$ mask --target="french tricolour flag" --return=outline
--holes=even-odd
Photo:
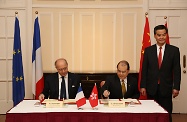
[[[82,90],[81,85],[80,85],[75,99],[76,101],[77,106],[78,108],[84,105],[85,103],[86,105],[86,99]]]
[[[38,17],[36,17],[34,25],[34,31],[33,40],[33,44],[32,61],[32,92],[35,96],[35,97],[37,100],[39,95],[42,91],[44,86],[44,84],[43,70],[42,63],[41,49],[40,34],[40,29],[38,19]]]

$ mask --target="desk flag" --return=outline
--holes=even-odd
[[[147,15],[146,14],[146,19],[144,28],[144,32],[143,36],[142,45],[141,55],[140,62],[140,67],[139,72],[138,85],[139,91],[140,89],[141,76],[142,72],[142,65],[143,61],[144,53],[145,48],[151,46],[150,35],[149,23]],[[140,95],[140,98],[138,99],[147,99],[147,97],[145,96]]]
[[[41,50],[40,33],[40,29],[38,19],[38,17],[36,17],[34,25],[34,31],[33,40],[33,44],[32,61],[32,92],[35,96],[35,99],[39,99],[38,98],[42,91],[44,86],[44,81],[43,72],[42,61]]]
[[[93,108],[97,106],[98,104],[98,93],[97,89],[96,84],[95,84],[92,91],[90,96],[89,99],[90,104],[92,107]]]
[[[20,32],[19,21],[17,17],[15,17],[14,39],[13,54],[13,62],[12,66],[13,74],[12,72],[13,77],[12,75],[13,91],[13,98],[14,106],[16,105],[24,99],[25,95],[24,78],[23,68],[22,59],[21,42],[20,36]]]
[[[76,97],[75,96],[76,103],[78,108],[84,105],[85,103],[86,105],[86,99],[82,90],[82,88],[80,84]]]

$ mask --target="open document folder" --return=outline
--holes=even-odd
[[[100,99],[99,102],[100,100],[100,104],[108,104],[109,101],[124,101],[125,103],[134,104],[141,104],[141,102],[139,100],[135,99]]]
[[[66,99],[62,101],[64,102],[62,103],[67,104],[76,104],[76,103],[75,99]],[[45,99],[40,103],[45,104],[48,102],[52,102],[59,101],[58,99]]]

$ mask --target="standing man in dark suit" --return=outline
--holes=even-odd
[[[76,75],[72,73],[68,72],[68,64],[66,60],[67,59],[62,58],[55,60],[55,68],[56,68],[58,72],[52,74],[47,77],[46,78],[44,84],[44,88],[42,93],[40,94],[39,99],[40,100],[49,98],[52,99],[74,99],[76,96],[77,92],[80,82],[80,78]]]
[[[164,108],[167,110],[170,115],[170,121],[172,121],[171,115],[172,113],[172,96],[174,98],[178,96],[180,88],[181,77],[180,56],[179,48],[176,47],[171,45],[166,44],[166,39],[168,32],[167,28],[163,25],[159,25],[154,28],[154,38],[156,39],[157,43],[157,44],[151,46],[145,49],[142,68],[141,90],[141,94],[143,95],[147,95],[148,99],[153,99],[157,102]]]
[[[127,61],[123,60],[117,64],[117,74],[113,75],[107,77],[106,80],[105,84],[102,86],[101,91],[103,98],[116,99],[130,98],[134,98],[138,99],[139,98],[138,83],[137,79],[136,79],[132,77],[128,76],[130,68],[129,63]]]

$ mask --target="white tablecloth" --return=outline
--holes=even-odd
[[[98,104],[97,108],[98,108],[97,110],[93,110],[90,105],[88,100],[87,102],[82,108],[84,109],[82,110],[78,110],[76,104],[70,105],[65,105],[65,107],[61,108],[47,108],[43,105],[33,105],[39,100],[23,100],[23,101],[18,104],[18,105],[11,109],[8,113],[38,113],[55,112],[93,112],[110,113],[167,113],[167,111],[166,111],[154,101],[152,100],[140,100],[141,104],[131,105],[126,106],[128,107],[122,108],[110,108],[105,105],[101,104]]]

